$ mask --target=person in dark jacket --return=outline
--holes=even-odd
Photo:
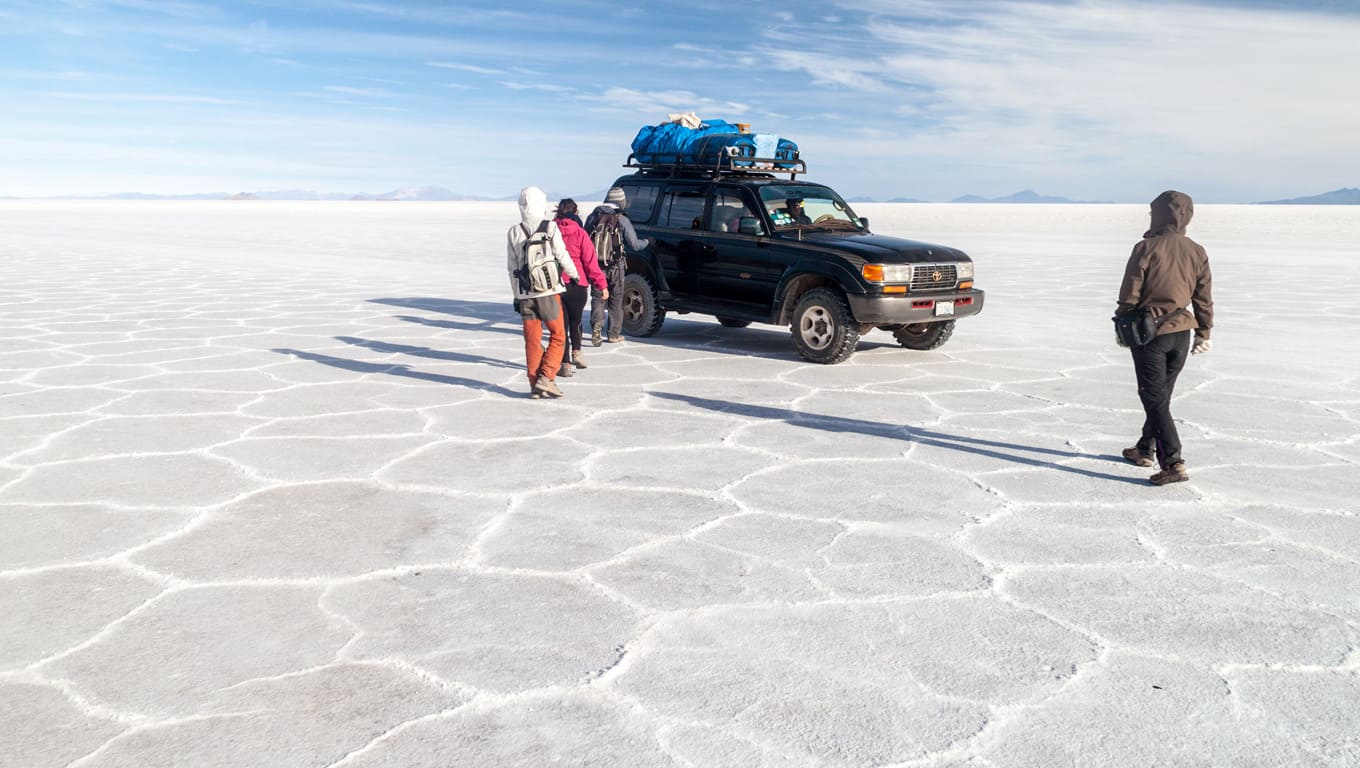
[[[1193,215],[1193,200],[1183,193],[1169,189],[1150,203],[1151,227],[1134,247],[1127,263],[1118,298],[1117,314],[1145,309],[1158,325],[1155,337],[1145,345],[1131,349],[1140,399],[1146,415],[1141,436],[1135,445],[1122,451],[1124,459],[1139,466],[1151,466],[1155,457],[1161,469],[1150,477],[1150,483],[1161,485],[1188,480],[1180,439],[1169,407],[1176,379],[1186,362],[1188,354],[1208,352],[1213,322],[1212,279],[1206,251],[1184,233]]]
[[[607,292],[592,289],[590,317],[592,328],[592,346],[601,346],[607,310],[608,316],[608,342],[622,342],[622,311],[623,285],[626,274],[626,260],[619,259],[605,269],[607,281]],[[643,252],[651,242],[647,239],[639,239],[630,220],[622,210],[626,203],[624,192],[620,187],[612,187],[607,193],[605,202],[595,208],[586,220],[585,230],[593,236],[597,225],[603,217],[612,218],[617,224],[623,236],[624,243],[629,252]],[[661,282],[657,289],[663,292],[668,291],[658,263],[654,271]]]

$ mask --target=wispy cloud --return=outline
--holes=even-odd
[[[322,90],[327,92],[353,96],[384,98],[390,98],[395,95],[386,89],[380,88],[365,88],[349,86],[329,85],[322,87]]]
[[[726,114],[739,115],[749,112],[750,106],[739,102],[717,100],[684,90],[650,92],[617,87],[607,89],[602,93],[583,96],[585,100],[595,105],[596,109],[620,111],[644,115],[654,123],[670,113],[693,111],[708,115]]]
[[[508,74],[508,70],[460,63],[436,61],[426,62],[427,66],[438,68],[462,71],[491,76],[501,76]]]

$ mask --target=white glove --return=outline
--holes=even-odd
[[[1199,354],[1207,352],[1211,349],[1211,341],[1208,339],[1197,339],[1194,344],[1191,350],[1191,354]]]

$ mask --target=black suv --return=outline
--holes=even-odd
[[[746,166],[639,165],[631,157],[627,166],[638,169],[613,183],[625,192],[625,210],[640,236],[651,240],[650,253],[630,254],[623,294],[624,332],[633,336],[650,336],[658,332],[667,312],[708,314],[727,327],[743,327],[751,323],[790,324],[794,346],[805,360],[826,364],[841,363],[853,353],[860,335],[874,328],[890,331],[904,348],[936,349],[952,335],[955,319],[979,313],[985,292],[973,288],[973,262],[958,249],[870,233],[867,220],[856,216],[840,196],[827,186],[796,179],[805,164],[769,161],[766,170]]]

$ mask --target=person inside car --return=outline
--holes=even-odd
[[[792,224],[807,225],[812,223],[810,218],[805,212],[803,206],[803,200],[800,198],[791,198],[786,201],[785,210],[790,219]]]

